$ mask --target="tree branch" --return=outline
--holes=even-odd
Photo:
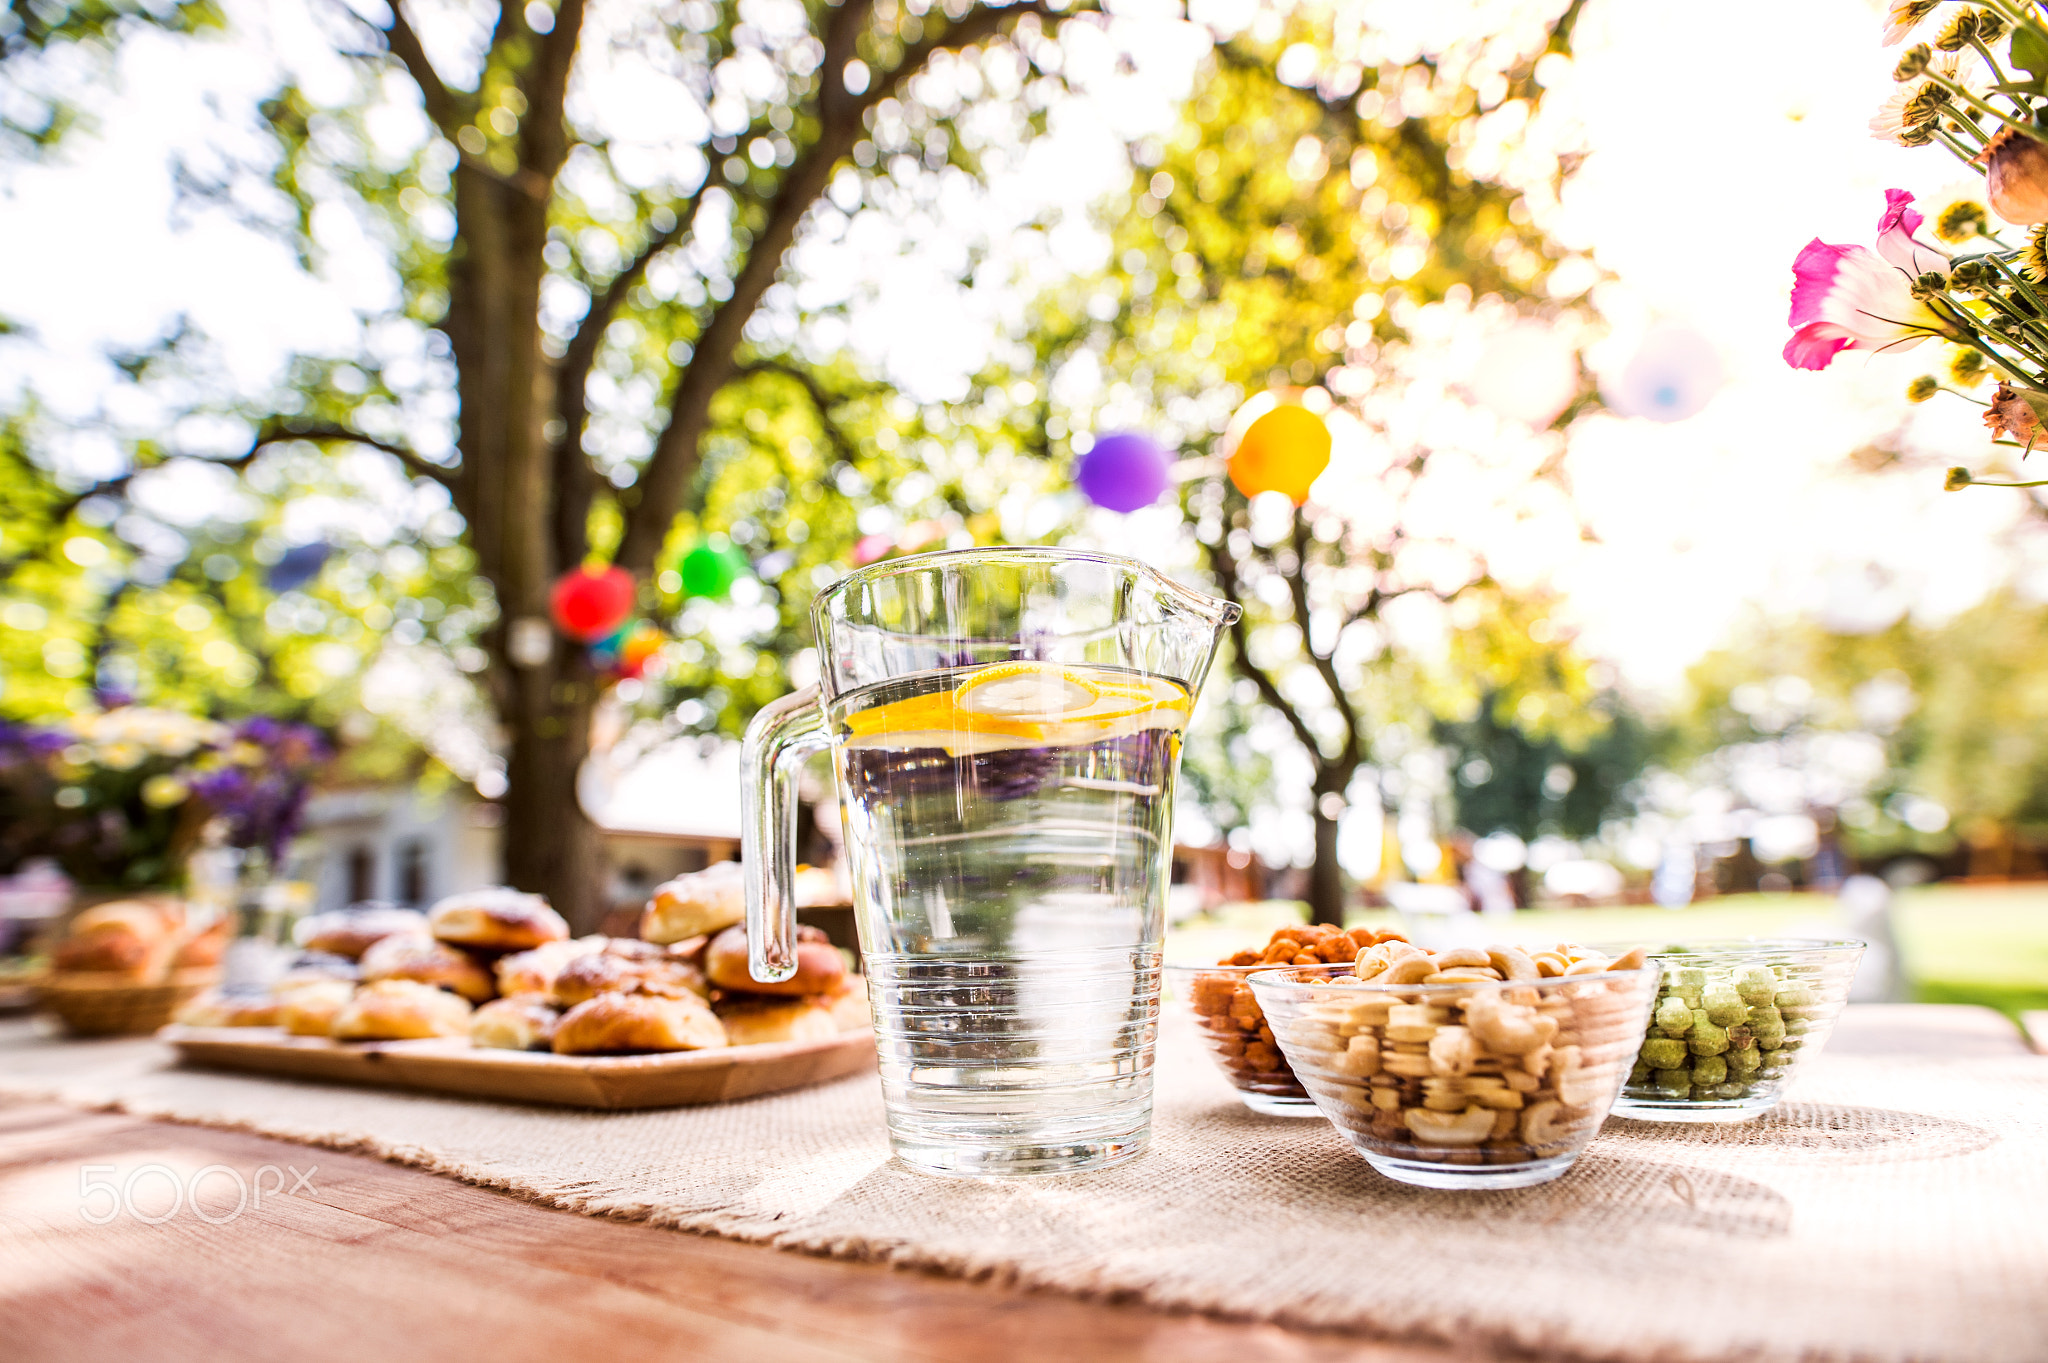
[[[584,15],[585,0],[560,0],[553,30],[540,41],[538,54],[522,87],[529,106],[520,128],[524,154],[522,164],[551,182],[567,158],[570,142],[564,115],[566,88],[574,61]],[[505,15],[500,22],[500,29],[516,23],[517,31],[528,32],[516,0],[504,0]]]
[[[1316,736],[1282,693],[1273,678],[1250,660],[1248,644],[1248,616],[1242,611],[1230,627],[1234,668],[1255,685],[1264,701],[1283,716],[1290,726],[1298,742],[1308,751],[1320,772],[1328,763]],[[1240,593],[1237,565],[1223,538],[1206,547],[1211,566],[1226,599],[1238,600]]]
[[[1307,586],[1310,539],[1307,521],[1298,506],[1293,517],[1292,542],[1295,558],[1295,571],[1283,575],[1288,583],[1293,607],[1301,634],[1303,648],[1323,683],[1344,726],[1346,735],[1345,752],[1354,763],[1364,760],[1358,716],[1342,684],[1330,655],[1320,653],[1314,648],[1311,635],[1311,612]]]
[[[821,91],[819,136],[789,167],[733,285],[733,292],[711,315],[675,388],[668,418],[639,482],[640,501],[629,511],[617,561],[631,572],[650,568],[697,467],[712,400],[736,370],[735,354],[747,323],[774,279],[801,222],[824,191],[836,166],[852,149],[864,129],[862,115],[888,97],[938,51],[961,48],[995,35],[1001,26],[1027,14],[1061,20],[1042,0],[1030,1],[1001,9],[981,7],[910,48],[900,64],[877,77],[862,97],[825,100],[823,92],[843,88],[828,65]],[[828,28],[828,36],[848,44],[848,29],[838,22]]]
[[[420,91],[426,112],[441,132],[452,140],[456,131],[465,121],[462,103],[443,81],[432,65],[417,34],[405,17],[399,0],[386,0],[392,17],[390,24],[380,29],[390,53],[402,63]]]
[[[858,452],[857,445],[831,414],[831,408],[847,400],[845,396],[830,393],[811,371],[781,359],[760,359],[739,366],[735,376],[771,374],[790,379],[804,389],[830,442],[845,461],[852,462]]]
[[[299,427],[272,420],[261,427],[248,453],[231,461],[212,461],[239,469],[247,466],[266,446],[294,441],[305,441],[316,444],[337,443],[354,443],[383,452],[397,459],[412,475],[430,479],[452,489],[459,470],[433,463],[411,449],[338,426],[321,426]]]

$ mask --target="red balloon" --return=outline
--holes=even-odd
[[[551,607],[555,624],[566,634],[580,641],[589,642],[601,638],[615,630],[633,610],[636,588],[632,576],[623,569],[613,566],[597,570],[581,567],[564,574],[555,582],[551,595]]]

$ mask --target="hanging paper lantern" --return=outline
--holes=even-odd
[[[564,574],[554,584],[551,595],[551,611],[556,624],[567,636],[589,643],[615,631],[632,611],[635,593],[633,578],[624,570],[613,566],[595,570],[582,566]]]
[[[642,677],[649,662],[658,655],[666,640],[662,632],[650,624],[642,623],[625,636],[617,651],[614,669],[622,678],[638,679]]]
[[[1101,435],[1077,463],[1074,482],[1095,505],[1117,512],[1129,513],[1155,503],[1170,481],[1171,458],[1151,437],[1135,431]]]
[[[1283,493],[1298,506],[1308,501],[1310,487],[1329,464],[1333,436],[1323,418],[1294,399],[1292,395],[1262,394],[1241,408],[1232,425],[1241,429],[1228,458],[1228,473],[1233,484],[1249,498],[1271,490]]]
[[[627,628],[622,627],[588,643],[588,658],[593,670],[604,672],[615,668],[628,635]]]
[[[863,536],[853,547],[852,555],[855,566],[864,566],[880,559],[895,549],[895,542],[892,536],[880,533]]]
[[[280,593],[296,589],[317,577],[332,551],[332,547],[323,540],[288,548],[266,572],[266,582],[271,590]]]
[[[1633,357],[1613,380],[1602,385],[1602,397],[1609,409],[1621,415],[1668,423],[1684,420],[1704,408],[1724,382],[1725,374],[1714,345],[1698,332],[1681,324],[1664,324],[1647,332]]]
[[[703,541],[683,555],[677,565],[684,595],[720,600],[726,597],[734,583],[749,571],[748,561],[739,550],[729,545],[721,549]]]
[[[1501,332],[1486,342],[1467,384],[1473,397],[1500,414],[1538,429],[1546,428],[1568,406],[1579,390],[1579,377],[1576,354],[1551,326],[1538,322],[1522,322]]]

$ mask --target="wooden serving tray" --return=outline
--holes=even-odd
[[[170,1025],[158,1032],[187,1065],[334,1082],[402,1088],[455,1096],[572,1107],[623,1110],[716,1103],[766,1095],[849,1076],[873,1068],[876,1054],[872,1030],[863,1027],[827,1040],[753,1045],[696,1051],[624,1056],[569,1056],[473,1047],[460,1038],[355,1043],[289,1035],[277,1027],[205,1028]]]

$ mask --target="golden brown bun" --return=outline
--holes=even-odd
[[[674,879],[656,888],[641,918],[640,938],[653,943],[669,944],[721,930],[744,921],[745,911],[743,872],[738,862],[723,862]]]
[[[599,995],[570,1009],[558,1023],[551,1048],[558,1054],[617,1054],[717,1048],[726,1045],[725,1029],[709,1007],[693,995],[673,998],[645,994],[610,994]]]
[[[319,953],[306,953],[294,961],[290,966],[271,986],[272,994],[281,998],[296,989],[312,983],[339,980],[354,984],[360,980],[360,971],[355,963],[342,957]]]
[[[220,965],[231,934],[232,922],[225,916],[216,920],[204,930],[183,939],[172,959],[170,969],[177,970],[212,967]]]
[[[192,1027],[254,1027],[279,1025],[279,1003],[273,996],[226,995],[210,991],[194,999],[178,1012],[174,1019],[179,1024]]]
[[[572,1007],[604,993],[641,993],[671,997],[708,997],[709,989],[702,972],[692,963],[669,954],[656,945],[629,939],[612,939],[601,951],[580,955],[564,964],[557,974],[550,993],[557,1006]]]
[[[379,941],[366,951],[360,963],[362,981],[368,983],[385,980],[407,980],[448,989],[475,1003],[492,998],[496,991],[490,972],[469,955],[449,945],[421,936],[394,936]]]
[[[290,1035],[329,1037],[336,1017],[353,997],[356,987],[352,982],[340,980],[307,981],[279,996],[279,1022]]]
[[[794,996],[837,993],[843,986],[847,972],[844,959],[819,930],[806,925],[798,927],[797,973],[788,980],[773,983],[756,981],[749,972],[746,928],[730,927],[713,938],[706,952],[704,970],[711,984],[721,989],[781,996]]]
[[[363,985],[333,1019],[330,1035],[341,1040],[394,1040],[466,1035],[471,1011],[470,1004],[459,996],[412,980],[394,978]]]
[[[525,994],[497,999],[476,1010],[469,1019],[469,1037],[472,1045],[484,1048],[520,1050],[548,1050],[561,1014],[544,996]]]
[[[520,994],[547,994],[551,992],[556,978],[563,966],[576,957],[604,949],[609,939],[599,934],[566,941],[547,943],[535,948],[502,957],[495,962],[494,969],[499,995],[508,997]]]
[[[160,979],[168,969],[182,942],[183,908],[150,901],[126,900],[106,903],[84,911],[71,921],[66,935],[52,951],[52,967],[59,971],[86,971],[124,974],[140,982]]]
[[[451,896],[434,904],[427,917],[433,936],[441,941],[488,951],[524,951],[549,942],[569,939],[568,923],[550,907],[545,898],[500,886]]]
[[[778,998],[723,1002],[716,1011],[726,1030],[728,1044],[734,1046],[802,1041],[827,1040],[837,1036],[840,1030],[831,1012],[813,999],[782,999]]]
[[[873,1027],[873,1021],[865,978],[859,975],[848,975],[844,986],[838,993],[824,997],[820,1001],[830,1012],[840,1030],[849,1031]]]
[[[294,940],[305,949],[358,960],[370,946],[387,937],[403,934],[424,935],[427,925],[426,916],[418,911],[386,904],[364,903],[347,908],[312,915],[302,920],[294,930]]]

